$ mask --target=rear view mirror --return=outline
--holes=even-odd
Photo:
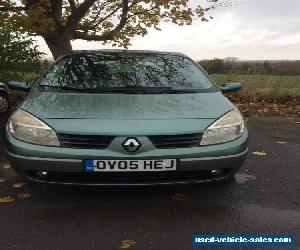
[[[20,81],[9,81],[7,85],[10,89],[15,90],[26,92],[29,92],[31,88],[31,87],[28,83]]]
[[[223,94],[224,93],[228,93],[237,91],[241,89],[241,84],[239,83],[226,83],[220,88]]]

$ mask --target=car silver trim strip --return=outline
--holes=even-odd
[[[248,147],[246,150],[241,153],[233,155],[222,156],[214,157],[210,157],[196,158],[192,158],[180,159],[181,162],[199,161],[203,161],[218,160],[230,158],[235,158],[239,157],[248,153]]]
[[[70,159],[54,158],[49,158],[35,157],[27,156],[17,155],[12,153],[7,150],[6,149],[6,154],[7,154],[13,157],[24,159],[37,160],[57,162],[62,162],[79,163],[83,161],[80,159]]]

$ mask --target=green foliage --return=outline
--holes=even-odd
[[[39,71],[40,67],[40,63],[39,60],[42,53],[38,51],[37,46],[34,45],[34,40],[30,37],[28,37],[18,29],[10,23],[6,21],[5,16],[0,14],[0,81],[5,82],[12,80],[22,80],[25,73]]]

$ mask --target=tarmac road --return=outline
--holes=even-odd
[[[158,250],[173,249],[197,249],[191,246],[191,234],[240,234],[244,233],[285,234],[292,234],[297,239],[293,249],[300,249],[300,125],[294,122],[296,118],[262,117],[252,117],[248,122],[250,135],[249,148],[250,152],[246,162],[236,177],[235,181],[225,184],[208,184],[181,186],[134,188],[116,188],[49,186],[39,186],[15,188],[11,186],[20,179],[9,166],[3,152],[3,135],[0,136],[0,176],[7,180],[0,185],[0,197],[8,195],[16,199],[13,203],[0,203],[0,250],[13,249],[39,250],[54,249],[79,250],[92,249],[120,249],[123,240],[132,240],[136,242],[136,246],[126,249],[153,249]],[[21,199],[17,195],[24,192],[29,192],[31,197]],[[267,156],[257,156],[251,153],[255,151],[265,151]],[[278,144],[277,141],[286,141],[286,144]],[[172,199],[177,192],[178,199]],[[1,131],[5,123],[1,122]],[[224,247],[215,249],[233,249]],[[255,247],[255,249],[272,249]],[[249,248],[233,248],[237,249],[251,249]]]

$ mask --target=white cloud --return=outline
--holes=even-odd
[[[173,24],[165,23],[161,25],[162,31],[150,30],[146,37],[137,37],[133,39],[131,49],[142,49],[172,51],[180,51],[190,56],[195,59],[234,56],[244,59],[300,59],[300,32],[299,28],[300,24],[300,0],[262,0],[258,1],[254,0],[245,0],[242,4],[235,7],[221,8],[212,13],[215,19],[208,23],[204,23],[197,19],[191,26],[179,27]],[[112,48],[108,45],[105,46],[98,42],[87,42],[78,40],[72,43],[74,49],[93,49]],[[44,51],[49,52],[45,43],[39,38],[39,43]]]
[[[272,45],[285,46],[291,45],[298,44],[300,45],[300,34],[297,34],[289,36],[285,37],[282,37],[275,39],[268,44]],[[300,47],[299,48],[300,50]]]

